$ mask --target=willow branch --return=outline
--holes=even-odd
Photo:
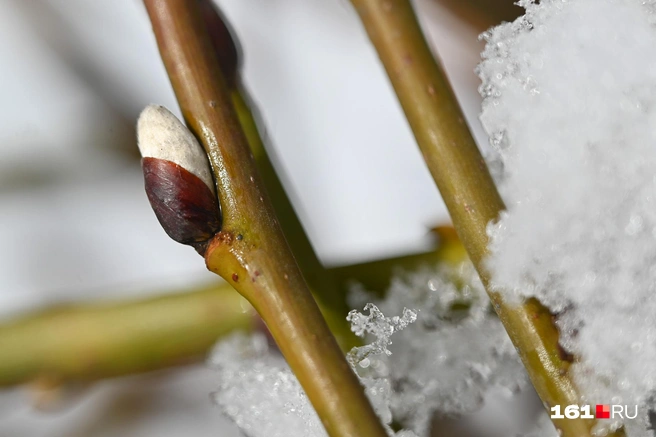
[[[276,172],[262,140],[250,100],[241,83],[241,51],[233,34],[217,6],[208,0],[199,0],[202,17],[207,29],[224,78],[232,99],[239,122],[245,134],[259,172],[274,209],[276,216],[294,256],[314,296],[317,300],[323,315],[341,347],[346,351],[360,344],[359,338],[352,333],[346,319],[349,309],[346,303],[345,295],[338,290],[336,281],[332,274],[325,269],[314,250],[310,241]]]
[[[558,332],[548,311],[536,301],[530,301],[523,305],[511,305],[490,288],[490,277],[484,266],[484,260],[488,254],[487,224],[497,219],[504,206],[484,161],[467,126],[462,112],[442,68],[435,60],[424,38],[409,0],[351,0],[355,7],[392,83],[428,167],[446,204],[456,229],[490,296],[496,310],[519,354],[538,393],[546,406],[579,404],[581,399],[568,371],[571,362],[558,345]],[[566,436],[577,437],[589,435],[594,420],[562,420],[554,420],[555,426]]]
[[[61,383],[94,380],[154,370],[203,360],[215,342],[225,335],[240,330],[249,332],[262,326],[259,318],[249,303],[228,284],[222,282],[216,285],[170,293],[161,297],[115,303],[81,304],[53,308],[23,316],[0,324],[0,386],[9,386],[33,381],[44,377]],[[451,228],[443,228],[441,242],[435,251],[329,269],[329,273],[340,280],[337,292],[344,300],[350,284],[357,281],[368,290],[383,293],[398,270],[411,271],[422,266],[432,266],[447,262],[455,263],[464,261],[462,245],[456,240],[450,239]]]
[[[306,281],[312,292],[331,331],[335,336],[342,349],[346,351],[359,344],[359,340],[352,332],[345,318],[349,309],[346,303],[345,293],[340,291],[337,281],[332,272],[326,269],[319,260],[284,188],[278,177],[265,148],[259,133],[255,119],[245,97],[245,93],[237,83],[231,91],[232,99],[241,125],[245,133],[259,171],[276,214],[279,223],[291,250]]]
[[[382,436],[386,435],[357,378],[348,365],[338,345],[325,322],[302,276],[275,216],[235,110],[196,0],[145,0],[161,54],[186,122],[208,153],[214,174],[223,217],[222,229],[210,243],[205,253],[207,267],[231,283],[258,311],[331,436]]]
[[[42,377],[57,381],[86,381],[141,372],[201,360],[219,337],[238,330],[252,331],[258,319],[250,305],[226,283],[187,293],[116,304],[93,304],[54,308],[0,326],[0,386],[23,383]]]
[[[341,292],[346,295],[351,284],[356,283],[362,286],[367,290],[381,296],[388,290],[394,277],[398,276],[398,272],[412,272],[424,267],[433,267],[444,264],[456,266],[468,261],[467,255],[453,228],[449,226],[442,226],[431,230],[439,238],[439,242],[433,250],[423,253],[412,254],[396,257],[331,268],[330,273],[337,279]]]

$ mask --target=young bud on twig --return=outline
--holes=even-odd
[[[144,174],[146,192],[151,205],[160,223],[168,235],[177,242],[194,246],[199,250],[221,227],[221,216],[209,163],[205,152],[191,132],[166,108],[156,105],[150,105],[141,112],[137,127],[138,145],[143,158],[142,167]]]
[[[212,0],[198,0],[199,8],[202,18],[210,37],[214,51],[228,88],[235,88],[240,67],[241,55],[241,51],[232,35],[233,33],[218,7]]]

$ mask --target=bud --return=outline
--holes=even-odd
[[[227,85],[230,89],[236,87],[237,78],[240,67],[240,55],[241,51],[233,37],[233,33],[222,13],[214,2],[210,0],[198,0],[199,7],[203,21],[206,27],[220,67]]]
[[[205,152],[191,132],[172,113],[162,106],[150,105],[143,110],[139,118],[137,126],[138,145],[141,153],[146,193],[159,222],[170,237],[178,242],[200,248],[221,228],[221,216],[210,166]]]

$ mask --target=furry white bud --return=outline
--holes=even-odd
[[[143,158],[150,157],[173,162],[200,178],[210,189],[214,193],[215,187],[206,153],[194,136],[182,122],[165,107],[158,105],[149,105],[142,112],[138,120],[137,127],[138,146]]]
[[[162,106],[150,105],[142,111],[138,121],[137,131],[139,148],[142,155],[142,168],[144,175],[146,193],[153,209],[160,223],[168,235],[175,241],[195,247],[198,252],[203,254],[209,241],[221,227],[221,213],[207,155],[191,132],[169,111]]]

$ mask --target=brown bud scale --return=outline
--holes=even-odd
[[[235,87],[240,66],[241,51],[232,35],[233,33],[218,7],[213,1],[207,0],[199,0],[199,7],[203,21],[209,34],[211,42],[221,70],[229,88]]]
[[[168,235],[174,240],[183,244],[191,245],[209,240],[221,229],[221,215],[217,199],[207,185],[198,177],[176,163],[166,160],[148,157],[142,159],[142,167],[144,175],[146,192],[151,205],[160,223]]]

